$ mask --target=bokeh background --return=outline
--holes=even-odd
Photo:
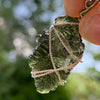
[[[83,63],[78,64],[73,70],[71,74],[68,79],[68,83],[64,86],[60,86],[54,91],[47,94],[42,95],[36,92],[36,89],[34,85],[34,80],[35,79],[31,78],[31,73],[30,75],[31,70],[28,64],[28,56],[33,52],[36,45],[36,34],[41,34],[43,30],[48,29],[53,22],[55,18],[59,16],[60,15],[64,15],[65,13],[63,7],[63,1],[61,0],[0,0],[0,100],[100,100],[100,46],[98,46],[88,43],[87,42],[83,40],[86,46],[83,58]]]

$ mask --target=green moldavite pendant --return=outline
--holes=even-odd
[[[30,60],[29,64],[32,69],[32,70],[31,74],[35,81],[35,85],[37,89],[38,92],[43,94],[48,93],[52,90],[55,90],[57,86],[63,84],[67,82],[68,75],[69,75],[71,70],[80,60],[83,54],[84,50],[84,45],[82,42],[81,37],[79,34],[79,32],[78,19],[69,17],[67,16],[61,16],[57,18],[56,17],[55,21],[48,31],[43,32],[38,39],[38,45],[33,53],[34,54],[30,56]]]

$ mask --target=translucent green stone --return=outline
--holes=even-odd
[[[82,43],[81,36],[79,34],[79,29],[78,25],[71,24],[64,24],[62,23],[71,22],[77,22],[79,21],[75,18],[73,18],[66,16],[61,16],[57,18],[56,17],[54,24],[56,29],[61,38],[71,52],[78,58],[80,58],[82,55],[84,51],[84,44]],[[34,54],[30,56],[30,59],[29,64],[32,69],[32,75],[34,72],[46,70],[53,69],[53,68],[50,57],[49,50],[49,38],[50,30],[47,30],[42,33],[38,39],[38,45],[33,53]],[[56,32],[53,27],[55,27],[53,26],[49,29],[51,29],[52,37],[51,35],[52,51],[53,59],[56,66],[56,68],[65,67],[69,66],[75,63],[76,61],[66,50],[58,38],[56,34]],[[58,77],[55,72],[51,73],[51,74],[36,78],[34,78],[35,82],[35,86],[36,86],[38,92],[43,94],[48,93],[52,90],[52,91],[56,89],[59,84],[60,86],[60,83]],[[67,70],[59,71],[60,76],[63,82],[66,83],[67,81],[68,75],[71,73],[69,72],[73,69],[69,69]],[[62,24],[63,25],[58,25],[58,24]]]

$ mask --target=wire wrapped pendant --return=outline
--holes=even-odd
[[[34,52],[33,51],[33,55],[30,56],[30,60],[29,64],[32,69],[32,70],[31,74],[35,81],[35,85],[37,89],[38,92],[43,94],[48,93],[52,90],[55,90],[58,85],[64,85],[67,81],[68,76],[73,67],[75,67],[81,60],[84,50],[84,45],[82,42],[81,37],[79,33],[79,23],[77,18],[73,18],[66,16],[61,16],[57,18],[56,17],[55,21],[48,31],[44,31],[42,35],[39,37],[38,41],[38,45]]]

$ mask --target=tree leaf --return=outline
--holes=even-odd
[[[29,64],[32,69],[32,76],[37,75],[39,75],[34,72],[36,72],[46,70],[54,69],[50,58],[49,47],[49,36],[51,31],[51,43],[52,47],[51,49],[53,58],[56,68],[57,69],[63,67],[71,66],[73,64],[77,62],[77,60],[72,57],[69,53],[64,47],[58,37],[57,34],[57,32],[60,37],[72,54],[78,58],[81,58],[84,51],[84,44],[82,43],[81,36],[79,34],[78,24],[69,24],[66,22],[77,22],[79,21],[75,18],[73,18],[66,16],[61,16],[57,18],[56,18],[54,23],[52,27],[51,25],[49,32],[48,30],[43,32],[41,36],[38,39],[38,45],[33,53],[34,54],[30,56],[30,60]],[[54,71],[53,73],[47,74],[47,75],[35,78],[34,77],[35,82],[35,86],[36,86],[38,92],[43,94],[45,93],[49,93],[50,90],[55,90],[58,85],[60,85],[60,83],[57,75]],[[67,78],[70,73],[70,72],[72,68],[68,69],[58,71],[58,72],[60,76],[62,81],[65,83],[67,82]]]

